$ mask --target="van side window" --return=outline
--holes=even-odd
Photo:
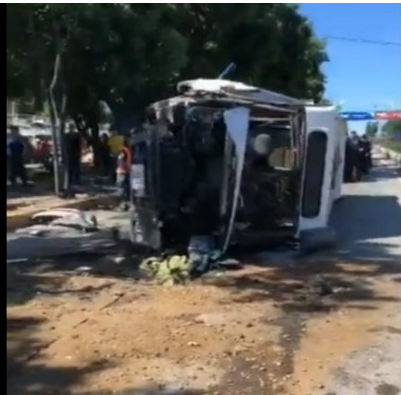
[[[327,149],[327,137],[326,133],[320,130],[314,130],[308,135],[307,144],[306,156],[305,173],[303,189],[303,193],[301,213],[304,218],[313,218],[319,215],[321,204],[322,187],[324,179],[325,165],[325,161]]]

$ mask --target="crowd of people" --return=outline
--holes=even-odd
[[[97,163],[95,163],[98,173],[116,183],[120,196],[122,206],[127,210],[129,199],[130,168],[132,160],[131,153],[127,138],[116,133],[109,135],[103,133],[93,150],[97,150]],[[371,144],[366,135],[358,136],[356,132],[351,132],[346,141],[344,172],[344,182],[358,182],[363,175],[368,173],[372,165]],[[17,126],[11,126],[7,139],[7,151],[9,180],[13,186],[19,180],[23,185],[27,185],[27,174],[25,166],[25,158],[27,153],[26,142],[20,134]],[[83,143],[82,138],[72,123],[68,128],[65,138],[65,159],[69,177],[70,185],[79,185],[81,181],[81,163]]]
[[[123,207],[128,207],[129,195],[129,177],[131,162],[131,156],[127,138],[113,131],[109,137],[107,134],[102,134],[98,142],[92,142],[92,152],[96,151],[95,155],[96,159],[95,167],[98,174],[109,179],[110,182],[116,183],[120,196]],[[25,187],[28,183],[26,164],[30,148],[30,144],[20,133],[19,126],[10,126],[7,136],[7,163],[8,177],[10,182],[13,186],[17,185],[18,181]],[[70,185],[75,186],[81,184],[82,154],[84,150],[85,142],[81,135],[76,128],[74,124],[69,124],[64,139],[64,158]],[[52,151],[49,145],[46,150],[48,156],[52,156]],[[43,151],[41,144],[39,149]]]
[[[354,130],[347,138],[346,142],[344,172],[344,182],[359,182],[362,176],[368,174],[371,167],[372,167],[372,162],[371,143],[366,135],[359,136]]]

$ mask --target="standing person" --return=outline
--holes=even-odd
[[[353,143],[356,148],[358,153],[358,157],[357,158],[358,162],[357,165],[359,174],[368,174],[368,172],[369,166],[368,168],[367,146],[366,142],[364,138],[365,136],[360,137],[355,133],[357,132],[352,132],[352,139]]]
[[[80,185],[81,169],[81,140],[79,135],[74,125],[75,124],[70,124],[68,133],[66,135],[66,150],[68,173],[69,177],[70,185]]]
[[[354,133],[350,135],[352,136],[348,136],[346,140],[345,154],[344,175],[344,182],[348,183],[351,182],[359,181],[360,177],[359,164],[359,147],[356,141]]]
[[[20,179],[23,185],[27,185],[27,179],[25,165],[24,163],[25,147],[20,134],[18,126],[11,126],[10,129],[11,133],[11,137],[8,143],[8,147],[7,151],[8,155],[10,170],[10,181],[12,185],[16,185],[17,179]]]
[[[345,147],[344,171],[343,182],[347,183],[351,182],[352,178],[352,147],[349,136],[348,138],[347,136]]]
[[[122,210],[127,211],[129,207],[130,191],[130,172],[132,160],[130,150],[127,143],[125,143],[120,152],[117,158],[116,177],[118,191],[121,202]]]
[[[371,146],[371,143],[368,138],[366,134],[362,136],[361,141],[361,146],[363,154],[364,167],[365,167],[366,172],[367,174],[372,166]]]
[[[361,142],[360,138],[355,131],[351,131],[351,141],[353,148],[354,153],[353,158],[353,181],[360,181],[361,177],[361,173],[363,172],[363,156],[361,148]]]
[[[53,172],[53,164],[52,151],[52,147],[50,142],[47,138],[43,138],[40,142],[39,147],[41,162],[46,170],[50,172],[50,173]]]
[[[113,170],[112,179],[113,183],[116,179],[116,175],[114,171],[117,167],[117,159],[122,150],[124,146],[124,137],[113,130],[109,139],[110,153],[110,162],[111,160]]]

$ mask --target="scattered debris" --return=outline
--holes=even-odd
[[[191,261],[185,256],[174,255],[169,257],[163,257],[159,258],[153,257],[145,259],[140,265],[141,270],[143,270],[153,275],[159,284],[168,285],[172,285],[185,282],[190,278],[192,267]]]
[[[226,258],[228,259],[220,260],[218,261],[218,265],[220,268],[224,268],[233,270],[237,270],[241,268],[242,268],[242,264],[238,260],[231,258]]]
[[[217,250],[213,250],[213,239],[208,236],[192,236],[188,248],[188,256],[176,255],[157,257],[151,257],[146,259],[141,263],[140,268],[155,277],[160,284],[169,285],[184,283],[192,278],[211,270],[220,269],[239,269],[240,263],[236,260],[232,259],[218,260],[221,256],[221,251]]]
[[[320,296],[326,296],[334,293],[333,289],[326,279],[322,276],[320,275],[316,275],[312,280],[310,285],[311,289],[312,292],[317,294]]]
[[[113,259],[114,263],[119,264],[123,263],[124,262],[126,258],[122,256],[118,256]]]
[[[204,272],[208,269],[210,262],[210,258],[213,247],[213,239],[209,236],[192,236],[189,243],[188,249],[188,253],[189,259],[192,263],[194,268],[200,272]]]
[[[36,214],[31,217],[31,225],[7,234],[7,260],[22,259],[32,259],[49,256],[57,256],[74,253],[108,248],[115,245],[116,241],[112,238],[111,230],[107,226],[99,227],[95,216],[81,210],[65,209],[59,209],[55,210],[47,210]]]
[[[62,226],[69,227],[77,229],[84,231],[96,231],[98,228],[97,218],[93,215],[89,215],[85,212],[81,210],[73,209],[64,209],[60,208],[62,209],[47,210],[37,213],[32,216],[31,221],[33,225],[37,225]]]

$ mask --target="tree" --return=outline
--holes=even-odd
[[[332,101],[324,97],[316,104],[323,106],[330,106],[334,105]]]
[[[365,132],[367,136],[371,138],[375,138],[377,136],[378,130],[378,123],[376,122],[368,122],[366,125]]]
[[[324,90],[324,77],[320,69],[321,64],[328,60],[323,43],[314,36],[312,27],[306,18],[299,13],[297,5],[285,4],[190,4],[174,4],[178,17],[175,17],[177,28],[188,40],[188,63],[181,73],[181,78],[214,78],[231,62],[236,63],[237,67],[231,78],[278,91],[301,98],[320,101]]]
[[[67,4],[37,4],[29,7],[8,5],[7,15],[10,29],[8,36],[7,59],[8,75],[8,95],[12,97],[34,96],[39,104],[44,102],[52,76],[54,62],[56,57],[60,57],[60,65],[55,92],[57,105],[49,107],[60,113],[62,100],[66,105],[66,116],[74,120],[82,134],[86,136],[90,135],[97,158],[98,123],[101,115],[99,103],[102,100],[109,104],[120,123],[120,129],[123,129],[125,119],[140,112],[144,102],[152,100],[164,89],[172,73],[179,66],[185,50],[182,46],[184,41],[174,30],[167,28],[156,29],[164,12],[164,8],[144,5],[136,8],[122,4],[84,4],[77,7]],[[154,50],[146,52],[150,47]],[[174,58],[174,52],[179,55]]]
[[[382,128],[382,133],[385,138],[391,140],[397,141],[401,141],[401,120],[390,120],[385,123]]]
[[[116,128],[123,130],[131,128],[145,106],[155,100],[174,94],[176,82],[189,78],[215,78],[230,62],[235,62],[237,67],[231,78],[278,91],[301,98],[321,100],[324,90],[324,77],[320,66],[328,60],[323,42],[317,39],[308,20],[300,14],[295,4],[212,4],[206,3],[164,4],[85,3],[79,4],[28,4],[7,4],[7,94],[14,97],[30,96],[43,103],[52,73],[54,60],[61,41],[62,65],[59,96],[68,96],[66,114],[74,119],[82,132],[87,133],[89,129],[96,135],[99,113],[99,100],[107,103],[113,113]]]
[[[139,112],[144,104],[153,100],[170,85],[185,61],[185,39],[172,27],[163,23],[163,19],[169,8],[161,5],[93,4],[82,4],[77,7],[69,4],[37,4],[25,9],[23,5],[8,5],[9,26],[20,26],[8,34],[7,67],[11,71],[8,86],[8,95],[15,96],[43,93],[46,83],[41,86],[33,86],[35,81],[42,80],[49,81],[56,50],[57,33],[62,42],[63,62],[63,77],[69,99],[68,114],[77,119],[86,120],[82,124],[92,125],[98,116],[98,102],[103,99],[115,113]],[[42,63],[43,67],[36,73],[32,73],[32,66]],[[26,41],[32,41],[34,50],[29,50]],[[18,85],[23,78],[27,82],[22,86]],[[21,8],[24,12],[20,15]]]
[[[300,14],[297,5],[281,3],[275,4],[211,4],[207,3],[163,4],[85,3],[79,4],[57,3],[7,4],[7,96],[15,98],[33,98],[38,111],[47,100],[56,58],[60,62],[50,107],[54,113],[60,114],[61,131],[67,117],[74,120],[81,133],[90,139],[97,160],[97,149],[101,102],[106,103],[112,112],[115,129],[127,133],[139,120],[144,108],[153,101],[173,95],[178,80],[198,78],[216,78],[229,63],[234,62],[237,68],[229,78],[239,80],[304,99],[313,99],[316,103],[323,98],[325,79],[320,67],[327,59],[324,42],[317,39],[307,18]]]

